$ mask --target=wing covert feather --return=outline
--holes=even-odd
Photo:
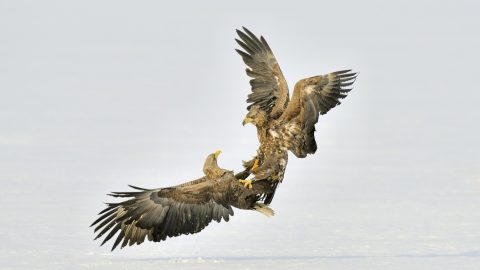
[[[315,129],[315,125],[318,121],[319,115],[325,114],[331,109],[341,104],[340,100],[346,97],[349,92],[353,88],[346,88],[352,86],[356,79],[357,73],[351,72],[351,70],[344,70],[322,75],[303,79],[297,82],[294,89],[291,101],[280,119],[284,122],[292,122],[300,126],[304,138],[300,141],[301,145],[290,145],[289,149],[298,157],[305,157],[307,153],[314,154],[317,148],[314,136]]]

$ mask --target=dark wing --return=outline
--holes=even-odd
[[[247,75],[251,77],[250,83],[252,92],[248,96],[247,103],[251,103],[247,108],[249,111],[252,106],[257,105],[273,119],[277,118],[282,114],[288,103],[289,98],[288,87],[284,77],[272,51],[266,41],[263,37],[258,38],[243,26],[243,32],[237,29],[237,33],[240,39],[236,39],[237,43],[242,47],[244,51],[237,49],[236,50],[241,56],[243,60],[248,67],[246,70]]]
[[[266,205],[269,205],[272,201],[276,190],[279,183],[283,181],[283,177],[286,165],[288,161],[287,154],[278,154],[276,152],[264,157],[260,166],[256,168],[250,170],[254,175],[256,180],[269,180],[270,186],[269,190],[265,192],[263,197],[261,197]]]
[[[295,139],[295,145],[289,145],[289,149],[298,157],[305,157],[307,153],[314,154],[317,148],[314,136],[315,125],[318,121],[319,114],[325,114],[331,109],[340,104],[340,100],[346,97],[348,93],[352,88],[350,88],[356,79],[357,73],[354,73],[349,70],[343,70],[324,75],[304,79],[299,81],[295,86],[292,98],[287,108],[281,118],[283,122],[297,125],[302,134],[295,134],[294,138],[302,138],[299,140]]]
[[[100,217],[90,226],[95,226],[95,232],[99,232],[95,239],[105,235],[102,245],[110,239],[118,232],[119,233],[112,247],[112,251],[121,243],[122,248],[127,245],[141,244],[147,236],[149,241],[159,242],[169,237],[174,237],[184,234],[191,234],[199,232],[203,229],[213,220],[218,222],[222,220],[228,221],[233,212],[231,206],[227,204],[222,194],[217,194],[212,182],[202,178],[198,180],[174,187],[149,190],[133,187],[139,191],[127,192],[115,192],[109,195],[116,197],[131,198],[118,203],[108,203],[107,208],[100,212]]]
[[[270,178],[273,174],[279,171],[280,167],[279,160],[276,155],[271,155],[274,157],[270,157],[264,160],[262,164],[258,167],[250,171],[255,175],[256,180],[266,179]]]

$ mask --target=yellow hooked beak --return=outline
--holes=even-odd
[[[243,127],[244,126],[249,123],[253,123],[253,119],[248,117],[245,117],[242,123]]]
[[[218,150],[214,153],[214,157],[217,158],[218,158],[218,156],[222,153],[220,152],[222,151]]]

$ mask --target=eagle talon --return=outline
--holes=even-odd
[[[243,184],[245,188],[252,189],[253,185],[252,187],[252,180],[248,180],[247,179],[243,180],[239,180],[239,182]]]
[[[259,159],[255,159],[253,166],[251,167],[249,171],[250,171],[250,172],[259,167]]]

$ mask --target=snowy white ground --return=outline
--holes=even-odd
[[[308,269],[478,269],[480,262],[480,215],[478,209],[480,201],[480,183],[478,175],[442,168],[410,169],[376,168],[372,166],[354,166],[349,169],[331,164],[326,168],[308,168],[309,160],[291,161],[286,181],[282,185],[273,204],[277,214],[269,219],[255,213],[238,211],[229,223],[212,224],[200,234],[171,239],[163,243],[148,243],[110,253],[108,244],[104,247],[98,247],[99,242],[92,242],[93,232],[88,226],[102,206],[100,202],[105,200],[100,188],[93,188],[97,184],[76,176],[72,180],[75,184],[43,179],[26,186],[14,181],[2,182],[2,222],[0,254],[1,269],[160,269],[256,269],[260,268],[293,269],[300,267]]]
[[[316,1],[244,1],[240,4],[216,1],[164,2],[79,1],[0,1],[0,269],[342,269],[422,269],[480,269],[480,122],[478,72],[480,37],[479,3],[474,1]],[[127,183],[149,188],[173,185],[200,176],[205,155],[221,148],[220,166],[238,171],[241,159],[250,158],[257,146],[254,127],[241,127],[249,87],[241,59],[235,54],[234,29],[243,25],[265,36],[274,51],[291,86],[300,78],[347,68],[360,72],[355,88],[341,105],[319,120],[316,136],[319,152],[300,161],[291,155],[285,178],[272,204],[277,216],[269,219],[253,212],[237,211],[229,223],[212,224],[199,234],[171,239],[163,243],[146,243],[110,253],[110,243],[100,248],[89,225],[108,199],[105,193],[127,189]]]

